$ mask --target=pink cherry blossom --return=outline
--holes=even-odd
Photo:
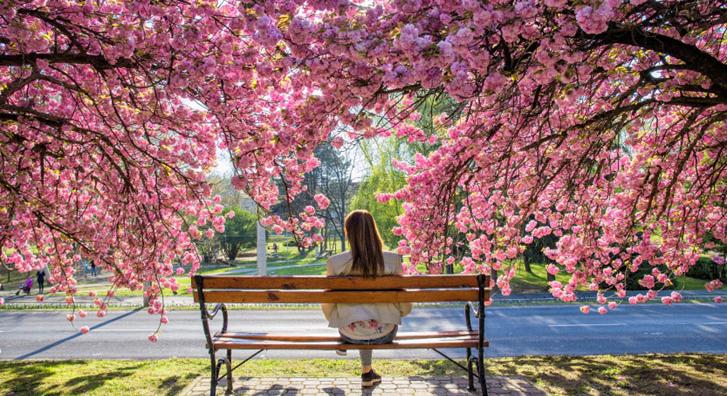
[[[704,287],[707,291],[712,292],[722,287],[723,283],[718,279],[715,279],[711,281],[706,283]]]
[[[327,208],[330,204],[330,200],[328,198],[321,194],[317,194],[313,197],[316,202],[319,208],[323,210]]]
[[[634,298],[634,304],[649,301],[698,261],[707,235],[726,244],[724,166],[725,65],[723,6],[719,1],[585,1],[445,2],[433,0],[378,2],[368,7],[355,2],[260,0],[252,6],[206,0],[182,3],[37,1],[7,2],[0,9],[0,72],[3,160],[0,193],[0,260],[23,273],[48,267],[54,292],[76,295],[75,270],[84,259],[111,273],[111,288],[134,288],[151,281],[147,296],[154,300],[173,287],[174,263],[182,263],[194,276],[201,260],[194,241],[225,230],[221,201],[205,177],[221,153],[234,160],[233,186],[251,197],[265,215],[260,224],[276,232],[290,232],[306,247],[321,239],[317,232],[327,224],[312,213],[271,213],[278,202],[313,193],[318,210],[325,211],[331,200],[306,188],[305,176],[321,164],[315,155],[317,146],[393,136],[428,149],[393,163],[407,182],[402,189],[381,194],[402,207],[395,235],[402,237],[398,249],[410,255],[408,274],[424,266],[430,272],[441,271],[448,256],[467,264],[468,270],[502,274],[495,287],[509,294],[516,259],[526,247],[553,236],[558,242],[543,252],[553,263],[547,272],[571,277],[550,291],[562,301],[576,301],[576,290],[587,288],[624,299],[626,284],[645,269],[650,273],[637,281],[649,291]],[[417,110],[444,98],[458,109]],[[713,280],[704,287],[711,292],[723,286]],[[699,19],[671,11],[690,9]]]
[[[671,300],[675,303],[680,303],[682,300],[682,295],[679,293],[675,291],[672,291],[670,295]]]

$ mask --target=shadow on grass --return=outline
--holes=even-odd
[[[180,393],[188,383],[202,373],[196,371],[187,373],[170,372],[152,376],[154,380],[138,375],[148,369],[148,362],[125,362],[121,364],[115,364],[111,367],[95,367],[94,361],[43,361],[11,362],[0,362],[0,394],[5,394],[17,396],[22,395],[83,395],[91,393],[113,395],[127,392],[134,393],[134,389],[147,391],[151,394],[172,396]]]
[[[196,373],[189,373],[183,376],[173,375],[162,380],[160,388],[165,390],[164,395],[168,396],[172,396],[177,395],[185,388],[186,384],[197,378],[198,374]],[[180,381],[184,379],[185,381]]]
[[[36,362],[4,362],[0,363],[0,375],[3,379],[1,382],[8,394],[17,395],[55,395],[84,394],[102,387],[107,381],[130,376],[142,365],[135,364],[115,369],[113,372],[81,376],[75,376],[70,379],[53,383],[48,383],[47,378],[57,373],[65,370],[72,371],[75,364],[85,364],[80,362],[62,362],[46,361],[41,365]]]
[[[487,375],[522,376],[551,394],[571,394],[686,395],[727,395],[727,361],[724,356],[679,354],[675,355],[588,356],[580,357],[556,356],[528,357],[491,361]]]
[[[136,364],[123,367],[117,368],[112,372],[94,374],[75,377],[69,380],[64,383],[64,392],[70,392],[67,394],[85,394],[102,387],[109,381],[130,376],[141,367],[141,364]]]

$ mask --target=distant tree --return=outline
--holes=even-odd
[[[221,176],[215,174],[208,176],[207,181],[211,186],[211,194],[221,196],[220,204],[226,207],[239,207],[242,201],[247,197],[245,193],[235,188],[231,183],[231,178],[227,176]]]
[[[306,192],[297,195],[292,199],[284,199],[278,204],[272,207],[272,213],[286,219],[291,216],[296,216],[306,211],[307,206],[317,206],[314,196],[318,194],[323,194],[331,201],[327,208],[317,211],[315,215],[325,219],[326,225],[321,231],[323,238],[321,249],[325,245],[331,232],[338,238],[342,246],[341,250],[345,250],[345,237],[343,229],[343,223],[350,207],[348,204],[354,192],[354,184],[352,180],[352,173],[353,169],[352,162],[346,155],[326,142],[321,145],[315,150],[315,154],[320,162],[319,166],[305,175],[302,183]],[[278,188],[284,197],[288,188],[283,179],[278,179]],[[301,244],[298,251],[302,252],[306,249]]]
[[[395,167],[396,161],[404,161],[413,162],[417,153],[427,155],[435,150],[438,146],[435,141],[439,138],[438,134],[442,133],[441,128],[437,128],[434,117],[445,112],[451,120],[456,119],[459,115],[459,108],[454,100],[444,93],[422,98],[417,107],[418,116],[415,121],[411,121],[411,125],[421,130],[427,138],[432,139],[425,143],[414,139],[398,137],[391,137],[383,139],[373,139],[360,141],[359,146],[369,167],[368,175],[359,183],[356,193],[351,199],[350,210],[365,209],[372,213],[376,221],[385,244],[390,248],[395,248],[401,238],[392,231],[398,226],[397,217],[403,213],[401,203],[395,200],[383,202],[376,197],[380,194],[392,193],[406,186],[406,174]],[[386,125],[391,121],[379,116],[375,121],[381,125]]]
[[[555,248],[558,237],[551,234],[538,239],[534,239],[531,244],[526,245],[525,250],[523,253],[523,258],[525,269],[528,273],[533,273],[531,265],[536,263],[541,264],[554,264],[555,262],[543,253],[543,248]],[[554,276],[549,273],[547,275],[548,281],[556,280]]]
[[[302,183],[305,189],[306,193],[297,194],[293,199],[283,199],[277,204],[271,207],[270,213],[284,219],[288,219],[292,216],[296,216],[300,213],[304,212],[306,207],[315,205],[315,200],[313,199],[314,193],[317,189],[317,184],[318,178],[309,173],[304,176]],[[294,234],[294,238],[289,242],[293,245],[297,247],[299,253],[303,253],[307,249],[301,242],[300,238],[296,238]],[[280,178],[276,180],[278,190],[287,198],[287,186],[284,180]]]
[[[396,248],[400,237],[394,234],[393,229],[398,226],[396,218],[402,213],[401,203],[393,199],[385,203],[377,200],[377,194],[394,192],[402,187],[407,183],[403,173],[395,169],[391,161],[397,157],[400,146],[404,144],[397,139],[391,138],[384,141],[377,148],[367,144],[361,144],[370,166],[369,174],[359,184],[356,192],[351,199],[350,210],[365,209],[372,213],[376,221],[384,243],[390,248]]]
[[[216,262],[220,251],[220,245],[219,241],[215,238],[205,238],[195,241],[195,243],[198,252],[202,259],[202,264],[212,264]]]
[[[318,215],[325,217],[327,226],[324,231],[332,230],[338,238],[341,244],[341,252],[346,250],[345,242],[344,221],[349,209],[349,203],[355,188],[352,178],[353,167],[352,162],[345,154],[340,152],[328,143],[318,147],[315,153],[316,157],[321,161],[321,165],[312,172],[312,176],[317,179],[317,192],[324,194],[330,201],[330,205]],[[328,239],[326,234],[324,242]]]
[[[217,239],[222,250],[225,255],[230,262],[234,261],[238,254],[241,248],[245,248],[254,246],[256,242],[256,230],[257,216],[251,213],[237,207],[226,209],[226,212],[231,209],[236,215],[225,223],[225,230],[222,234],[217,234]]]

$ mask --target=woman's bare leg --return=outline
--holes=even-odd
[[[362,368],[362,372],[365,373],[371,371],[372,367],[372,350],[359,350],[360,357]]]

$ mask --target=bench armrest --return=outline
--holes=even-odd
[[[212,340],[212,333],[210,330],[210,325],[208,321],[214,319],[221,310],[222,313],[223,321],[221,329],[219,332],[223,333],[227,331],[228,323],[228,314],[227,309],[224,303],[220,303],[216,304],[214,308],[211,312],[207,309],[206,304],[202,303],[200,306],[202,319],[202,323],[205,336],[207,343],[207,348],[212,348],[213,343]]]
[[[226,307],[224,303],[218,303],[210,313],[209,311],[205,310],[204,314],[207,318],[207,319],[211,320],[215,318],[219,311],[223,311],[223,316],[227,317],[227,311]]]
[[[482,327],[482,322],[484,318],[484,305],[480,306],[480,304],[472,302],[466,302],[464,308],[465,312],[465,318],[468,331],[473,331],[471,318],[473,315],[475,319],[478,319],[478,325]]]

